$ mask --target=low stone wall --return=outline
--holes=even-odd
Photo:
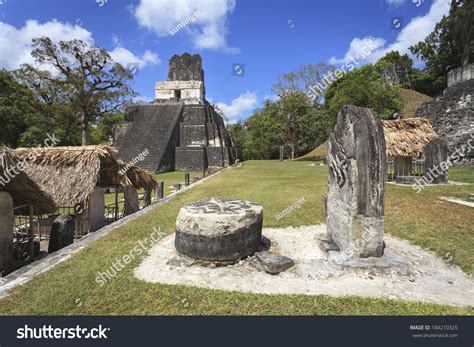
[[[449,71],[447,76],[448,80],[447,83],[448,87],[450,87],[459,83],[472,79],[474,79],[474,64],[470,64],[470,65],[465,66]]]

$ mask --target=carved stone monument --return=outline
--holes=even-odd
[[[434,184],[447,183],[448,179],[448,170],[449,166],[447,162],[448,154],[449,151],[446,142],[443,140],[438,138],[429,142],[426,146],[424,154],[425,158],[424,167],[425,165],[425,176],[429,175],[434,179],[430,182]]]
[[[48,248],[48,252],[50,253],[54,252],[71,244],[74,242],[75,224],[71,216],[67,215],[59,215],[54,221],[51,230],[50,234],[50,238]]]
[[[336,126],[329,139],[328,145],[329,189],[327,200],[327,222],[328,240],[333,249],[340,249],[348,258],[369,257],[379,257],[383,255],[384,247],[383,237],[384,231],[384,195],[387,172],[385,140],[381,121],[375,112],[369,109],[350,105],[342,108],[338,115]]]

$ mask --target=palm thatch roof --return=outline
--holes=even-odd
[[[424,118],[408,118],[410,119],[394,120],[389,120],[383,121],[383,127],[387,151],[387,155],[392,156],[399,156],[412,157],[420,155],[423,153],[426,146],[431,140],[438,138],[438,137],[429,120]]]
[[[133,166],[127,170],[126,174],[122,175],[118,172],[127,165],[126,163],[115,159],[117,153],[114,148],[107,146],[83,146],[79,147],[22,148],[14,150],[22,159],[33,155],[36,160],[31,160],[31,164],[26,171],[35,182],[52,196],[58,205],[72,205],[86,202],[96,186],[105,187],[123,187],[132,186],[136,189],[156,190],[158,183],[153,175],[140,168]]]
[[[15,207],[26,205],[33,206],[35,214],[40,215],[50,213],[56,210],[56,205],[52,197],[47,193],[41,189],[39,185],[30,178],[25,171],[24,165],[20,158],[16,155],[14,151],[6,146],[0,145],[0,189],[9,193],[13,200]],[[20,211],[15,211],[16,214],[22,214],[26,215],[29,213],[27,208]]]

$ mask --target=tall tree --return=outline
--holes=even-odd
[[[321,102],[322,96],[317,90],[317,86],[323,83],[324,79],[327,78],[328,74],[335,71],[335,67],[321,62],[317,64],[310,64],[304,65],[297,69],[297,70],[286,73],[278,77],[277,81],[273,86],[272,90],[280,97],[297,92],[301,92],[306,94],[311,97],[315,104],[319,104]]]
[[[136,95],[129,85],[129,81],[133,78],[133,74],[118,63],[114,62],[106,50],[79,40],[61,41],[56,45],[47,37],[33,39],[33,50],[31,54],[39,67],[52,69],[52,73],[27,64],[22,67],[22,71],[29,71],[35,82],[30,81],[30,84],[44,100],[48,100],[52,103],[59,99],[66,99],[77,112],[81,126],[81,144],[86,146],[89,142],[89,127],[91,123],[96,123],[102,116],[119,111]]]
[[[356,106],[372,108],[384,119],[390,118],[401,108],[401,101],[398,94],[398,87],[385,85],[377,67],[371,64],[368,64],[360,68],[347,73],[341,78],[334,82],[328,89],[325,95],[325,105],[330,113],[334,125],[337,114],[344,105],[352,104]]]
[[[42,115],[38,108],[39,103],[34,94],[25,86],[17,82],[12,73],[5,70],[0,70],[0,144],[4,144],[13,147],[31,144],[29,143],[39,141],[38,134],[40,131],[44,140],[45,133],[48,129],[44,124]]]

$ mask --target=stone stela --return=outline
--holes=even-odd
[[[384,249],[383,237],[384,233],[384,194],[387,174],[386,149],[382,124],[380,119],[375,112],[366,108],[351,106],[344,106],[339,113],[335,130],[331,133],[328,144],[329,189],[327,199],[327,213],[326,222],[328,235],[328,244],[323,244],[326,248],[339,249],[348,257],[379,257],[383,255]]]

